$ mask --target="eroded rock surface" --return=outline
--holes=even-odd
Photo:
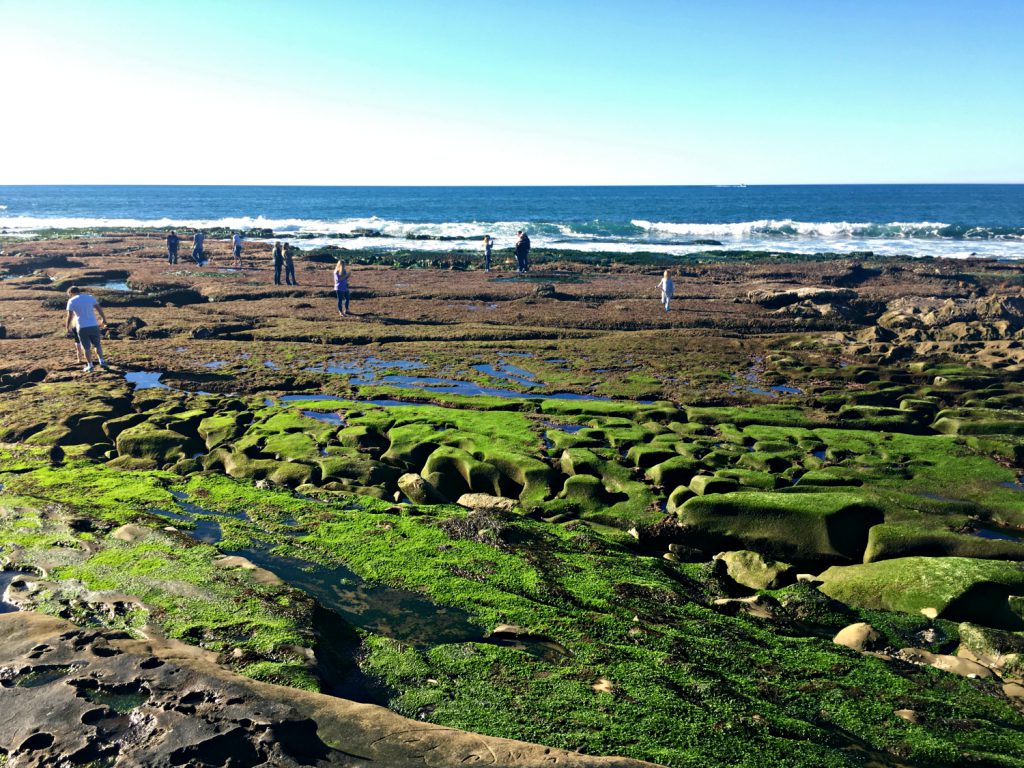
[[[189,766],[446,766],[468,764],[499,766],[641,766],[649,764],[627,759],[591,757],[521,742],[476,735],[406,719],[383,708],[253,681],[223,670],[202,650],[163,640],[134,641],[117,632],[84,630],[61,620],[30,613],[0,615],[0,729],[0,754],[12,768],[60,765]]]

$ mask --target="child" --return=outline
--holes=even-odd
[[[668,313],[670,302],[674,294],[674,285],[670,274],[670,270],[665,270],[662,278],[658,285],[661,291],[661,300],[664,306],[665,311]]]

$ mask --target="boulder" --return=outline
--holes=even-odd
[[[415,473],[406,473],[399,477],[397,483],[399,490],[415,504],[431,504],[450,503],[440,493],[421,476]]]
[[[143,459],[150,459],[160,464],[172,462],[182,458],[188,458],[190,454],[197,446],[193,439],[175,431],[156,428],[144,423],[124,430],[116,437],[116,448],[120,455]]]
[[[730,478],[713,475],[697,475],[690,480],[689,489],[699,496],[703,496],[711,494],[724,494],[734,492],[738,490],[738,484],[736,480]]]
[[[1012,596],[1024,591],[1024,566],[1020,563],[953,557],[908,557],[848,566],[833,566],[819,575],[822,584],[820,590],[827,595],[854,607],[895,611],[959,621],[967,621],[990,627],[1012,630],[1024,629],[1024,618],[1012,609]]]
[[[703,548],[756,550],[769,557],[793,563],[861,562],[870,527],[883,521],[882,510],[866,497],[846,492],[797,493],[765,492],[759,493],[737,492],[694,497],[686,502],[675,513]]]
[[[846,626],[835,635],[833,642],[859,652],[876,650],[880,646],[882,638],[879,632],[867,623],[859,622]]]
[[[773,560],[751,550],[740,550],[720,553],[713,559],[724,561],[729,576],[740,585],[756,590],[776,589],[793,582],[795,578],[795,569],[789,564]]]
[[[958,628],[961,644],[959,655],[965,655],[964,651],[984,665],[996,670],[1005,670],[1008,674],[1024,675],[1024,634],[1014,633],[982,626],[968,622],[962,622]]]

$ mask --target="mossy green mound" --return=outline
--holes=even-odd
[[[822,593],[853,606],[914,613],[926,611],[939,617],[955,621],[968,621],[988,626],[1015,630],[1024,629],[1024,616],[1012,610],[1008,598],[1012,595],[1024,594],[1024,564],[955,557],[909,557],[851,566],[833,566],[820,575]]]
[[[778,492],[738,492],[695,497],[686,502],[677,512],[680,521],[704,547],[753,549],[772,557],[790,562],[858,562],[862,559],[871,526],[882,522],[882,510],[867,497],[848,493],[791,494]]]

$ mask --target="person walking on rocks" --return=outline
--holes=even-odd
[[[493,241],[489,234],[485,234],[483,239],[484,257],[484,264],[485,272],[489,272],[490,270],[492,251],[493,245]]]
[[[278,240],[273,247],[274,283],[276,285],[281,285],[281,273],[284,262],[284,244]]]
[[[177,264],[178,260],[178,251],[180,240],[175,231],[171,231],[166,239],[167,245],[168,263],[172,265]]]
[[[517,272],[524,273],[529,271],[529,253],[531,246],[530,238],[524,231],[519,230],[514,252],[517,264]]]
[[[286,243],[283,247],[284,258],[285,276],[286,283],[289,285],[297,285],[297,281],[295,275],[295,270],[292,250]]]
[[[669,310],[670,302],[674,294],[674,284],[672,279],[670,270],[665,270],[662,278],[658,285],[661,292],[661,301],[667,313]]]
[[[204,233],[200,230],[196,230],[193,239],[192,259],[198,266],[203,266],[205,262],[204,257]]]
[[[334,285],[337,298],[337,307],[339,315],[343,317],[347,316],[349,309],[350,292],[349,289],[349,273],[347,269],[347,265],[342,261],[338,261],[334,271]]]
[[[233,255],[232,266],[242,268],[241,252],[242,254],[242,238],[240,233],[234,232],[232,239],[232,251]]]
[[[104,327],[107,323],[104,312],[98,301],[90,294],[82,293],[78,287],[72,286],[67,291],[69,298],[66,308],[65,331],[70,332],[74,326],[85,356],[86,365],[82,371],[89,372],[94,370],[91,351],[95,347],[98,364],[104,368],[108,367],[103,355],[100,336],[100,323],[96,317],[97,313]]]

